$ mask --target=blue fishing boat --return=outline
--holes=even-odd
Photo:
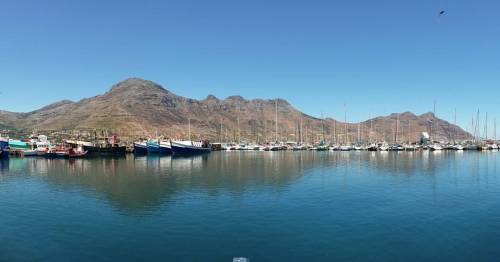
[[[183,141],[171,141],[171,148],[174,155],[193,155],[209,153],[211,152],[211,150],[208,142],[204,141],[205,142]]]
[[[169,144],[165,142],[162,142],[151,140],[146,143],[147,147],[147,150],[148,154],[159,154],[161,155],[172,154],[172,152],[171,148]]]
[[[141,142],[137,143],[138,142],[134,143],[134,154],[139,155],[144,155],[148,153],[148,149],[147,144],[146,142]]]
[[[8,158],[9,156],[9,140],[4,138],[1,138],[0,136],[0,158]]]

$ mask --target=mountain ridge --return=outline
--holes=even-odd
[[[18,129],[57,130],[62,129],[77,130],[92,129],[101,130],[106,129],[119,135],[138,136],[151,136],[157,132],[167,137],[187,138],[190,122],[193,138],[207,138],[213,140],[239,140],[268,141],[278,139],[283,140],[299,140],[318,141],[322,139],[339,142],[351,142],[359,139],[366,140],[384,140],[389,141],[406,139],[412,141],[418,140],[421,132],[430,132],[437,140],[464,139],[471,136],[459,127],[437,117],[431,112],[418,115],[411,112],[393,113],[387,116],[380,116],[357,123],[346,123],[330,118],[320,119],[297,110],[287,100],[279,98],[271,99],[247,99],[236,94],[222,99],[210,94],[204,99],[198,100],[177,95],[156,83],[136,77],[132,77],[115,84],[105,93],[77,101],[63,100],[48,105],[34,111],[23,113],[0,111],[0,126]],[[274,121],[277,107],[278,124]],[[400,120],[396,128],[396,119]]]

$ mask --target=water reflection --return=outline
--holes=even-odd
[[[0,158],[0,174],[3,174],[9,171],[9,159]]]
[[[305,175],[312,174],[314,170],[321,169],[327,174],[334,176],[339,173],[347,175],[355,171],[379,175],[411,175],[420,174],[434,176],[442,169],[455,173],[467,170],[476,177],[477,184],[481,182],[481,177],[496,172],[496,154],[487,155],[478,153],[437,152],[232,152],[180,158],[164,157],[139,157],[82,159],[66,160],[33,158],[0,160],[0,172],[2,176],[8,175],[25,174],[45,180],[57,190],[73,187],[82,189],[93,196],[105,200],[119,210],[132,214],[144,214],[154,210],[159,206],[175,200],[175,195],[180,192],[201,193],[211,195],[217,195],[222,193],[241,194],[249,190],[268,190],[277,191],[285,189]],[[488,158],[494,158],[491,165]]]

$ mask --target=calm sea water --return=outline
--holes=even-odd
[[[500,153],[456,152],[375,153],[371,152],[216,152],[209,155],[190,158],[152,157],[112,159],[52,160],[33,158],[4,160],[0,162],[0,261],[141,261],[152,260],[175,261],[232,261],[232,257],[246,257],[253,261],[497,261],[500,254]]]

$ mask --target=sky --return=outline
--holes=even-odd
[[[222,99],[233,94],[248,98],[284,98],[299,110],[317,117],[323,116],[343,120],[346,107],[349,121],[353,122],[396,112],[410,111],[419,114],[431,111],[436,100],[436,115],[453,122],[455,108],[459,125],[470,129],[471,117],[480,109],[482,122],[488,111],[491,128],[496,117],[500,120],[500,30],[500,0],[395,0],[263,1],[259,0],[245,1],[192,1],[114,0],[102,1],[32,0],[0,0],[0,110],[26,112],[63,99],[77,100],[106,92],[112,85],[129,77],[139,77],[153,81],[179,95],[203,100],[210,93]],[[437,16],[440,10],[445,10],[445,15]]]

